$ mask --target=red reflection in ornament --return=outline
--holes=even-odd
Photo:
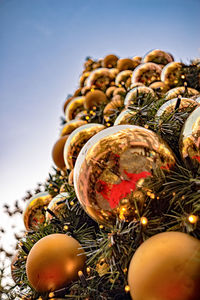
[[[196,156],[198,155],[194,156],[193,155],[192,159],[196,159],[199,163],[200,161],[200,156]]]
[[[124,198],[133,191],[135,190],[136,184],[139,179],[144,178],[151,176],[151,173],[144,171],[140,173],[137,174],[133,173],[128,173],[125,169],[124,172],[127,176],[129,180],[123,180],[118,184],[108,184],[108,183],[101,180],[100,180],[96,183],[100,185],[100,190],[96,192],[100,193],[109,203],[112,210],[113,209],[119,205],[120,200]]]

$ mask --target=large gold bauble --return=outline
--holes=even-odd
[[[87,109],[91,109],[95,106],[99,106],[106,103],[107,102],[107,98],[105,93],[103,91],[99,90],[93,90],[95,91],[91,91],[86,94],[84,104],[84,108]]]
[[[35,195],[28,200],[26,207],[23,214],[23,217],[25,228],[28,230],[34,229],[35,230],[38,226],[39,225],[45,222],[45,209],[48,205],[52,198],[47,192],[40,192]]]
[[[82,111],[84,109],[84,105],[85,97],[83,96],[79,97],[77,97],[72,99],[67,106],[65,110],[66,121],[68,122],[74,119],[78,112]]]
[[[102,67],[107,68],[115,68],[117,65],[118,58],[117,56],[113,54],[108,54],[110,55],[105,56],[102,62]]]
[[[69,135],[72,131],[81,126],[88,123],[87,122],[87,121],[75,119],[74,120],[70,120],[72,121],[66,123],[61,130],[60,136],[62,137],[63,136]]]
[[[172,56],[166,52],[158,49],[155,49],[150,51],[144,56],[143,61],[143,62],[148,63],[146,62],[151,62],[163,65],[165,65],[173,61]]]
[[[178,232],[166,232],[155,235],[144,242],[136,251],[130,263],[128,274],[128,283],[130,288],[130,292],[133,300],[196,300],[200,299],[200,241],[184,233]]]
[[[146,179],[152,176],[152,172],[154,168],[168,169],[175,164],[174,155],[168,146],[153,132],[141,127],[129,125],[118,125],[103,130],[90,139],[81,150],[77,159],[74,170],[74,185],[76,194],[83,207],[90,216],[98,222],[110,226],[116,221],[116,218],[123,219],[127,221],[133,220],[135,216],[135,206],[134,201],[138,201],[138,207],[142,209],[145,199],[143,192],[143,185]]]
[[[160,66],[159,65],[154,63],[148,62],[149,63],[144,63],[139,65],[133,72],[132,79],[132,84],[135,84],[136,82],[140,82],[147,86],[148,86],[152,83],[160,80],[160,75],[162,70]]]
[[[90,87],[91,88],[96,88],[105,91],[106,89],[114,79],[113,75],[111,73],[108,68],[100,68],[91,72],[91,73],[87,80],[86,86]]]
[[[37,291],[42,292],[53,291],[64,287],[72,281],[78,279],[78,271],[83,269],[86,258],[83,250],[78,242],[73,238],[64,234],[55,233],[57,234],[51,234],[39,240],[32,248],[28,255],[26,265],[26,271],[28,279],[32,287]]]
[[[148,97],[155,97],[156,99],[156,95],[153,90],[149,87],[143,86],[138,86],[140,87],[136,87],[130,90],[126,96],[124,102],[125,107],[128,107],[130,105],[134,105],[132,104],[138,105],[140,100],[140,105],[142,100],[142,99]]]
[[[172,62],[168,64],[162,69],[161,77],[161,81],[162,81],[166,84],[171,87],[175,87],[179,85],[184,82],[184,78],[181,78],[181,76],[184,76],[183,72],[183,68],[184,64],[179,62]]]
[[[50,202],[47,208],[48,209],[46,212],[46,221],[49,222],[53,217],[53,216],[48,210],[49,210],[58,218],[63,215],[61,214],[64,213],[66,209],[66,201],[68,197],[69,199],[69,193],[67,193],[63,192],[54,197]]]
[[[179,146],[180,144],[180,152],[183,159],[189,168],[193,167],[198,169],[200,165],[200,107],[197,107],[189,116],[186,121],[181,132]]]
[[[64,152],[63,152],[65,164],[68,169],[73,169],[78,155],[82,148],[89,139],[97,133],[105,128],[105,126],[101,124],[91,123],[82,126],[73,131],[69,136],[67,141],[65,144],[64,148]]]
[[[179,95],[181,96],[190,97],[199,95],[199,92],[196,90],[192,88],[187,88],[183,86],[179,87],[177,87],[170,90],[166,93],[165,98],[167,100],[168,100],[178,97]]]

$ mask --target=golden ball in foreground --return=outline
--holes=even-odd
[[[86,258],[85,254],[79,243],[73,238],[64,234],[55,233],[47,236],[39,240],[32,248],[28,255],[26,265],[26,271],[28,279],[31,285],[35,290],[40,292],[53,291],[64,287],[72,281],[78,279],[78,271],[83,269]]]
[[[166,232],[155,235],[146,241],[138,248],[133,257],[129,266],[128,279],[132,299],[137,300],[200,300],[200,241],[184,233],[178,232]]]
[[[65,143],[68,138],[68,135],[65,135],[57,140],[53,147],[52,152],[52,157],[55,164],[59,169],[65,169],[65,165],[63,153]]]

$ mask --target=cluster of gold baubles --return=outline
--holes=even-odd
[[[197,168],[200,163],[200,109],[199,92],[193,88],[187,87],[187,98],[184,97],[185,93],[183,63],[175,62],[171,54],[160,50],[153,50],[146,54],[143,58],[138,56],[131,58],[120,59],[115,55],[108,55],[103,59],[96,61],[89,59],[85,62],[84,69],[80,77],[79,87],[72,96],[65,101],[64,110],[66,121],[53,148],[52,155],[55,165],[65,174],[66,169],[70,170],[69,183],[74,186],[77,198],[89,216],[99,223],[111,227],[117,219],[130,221],[137,217],[138,211],[142,212],[149,192],[148,183],[156,170],[160,169],[168,173],[175,164],[175,157],[169,146],[155,133],[145,128],[129,124],[133,112],[129,109],[130,105],[138,106],[138,94],[143,96],[150,95],[154,97],[155,101],[160,97],[164,97],[166,101],[156,114],[158,122],[162,115],[173,111],[177,101],[177,97],[181,97],[180,111],[189,106],[196,107],[183,126],[180,139],[180,152],[183,160]],[[149,299],[164,300],[198,300],[189,296],[195,294],[199,280],[200,262],[196,266],[194,261],[199,250],[199,241],[180,233],[168,233],[161,235],[157,235],[141,245],[131,261],[128,278],[133,300]],[[85,255],[79,243],[71,237],[64,234],[54,234],[41,239],[34,245],[28,256],[26,267],[28,279],[33,287],[40,292],[55,290],[62,287],[78,277],[78,272],[84,268]],[[53,199],[46,191],[35,195],[29,200],[24,212],[24,222],[27,230],[35,230],[39,224],[51,221],[52,216],[49,211],[58,218],[65,206],[65,200],[69,197],[68,193],[60,193]],[[100,108],[103,122],[90,122]],[[110,126],[109,121],[117,109],[119,113],[115,117],[114,126]],[[163,251],[165,251],[165,257],[169,257],[170,263],[161,261]],[[182,298],[175,298],[177,288]],[[190,262],[186,263],[186,257],[190,257],[195,253]],[[180,256],[180,249],[184,249],[185,244],[187,249]],[[183,269],[179,269],[179,258],[181,267],[184,261]]]

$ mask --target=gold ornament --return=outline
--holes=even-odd
[[[129,125],[118,125],[103,130],[90,139],[81,150],[77,159],[74,170],[74,185],[77,197],[84,208],[89,215],[98,222],[110,226],[115,222],[116,218],[124,219],[127,221],[133,220],[135,216],[135,201],[138,201],[138,207],[142,209],[145,199],[143,187],[144,183],[147,183],[146,179],[151,177],[153,168],[169,169],[174,165],[175,161],[173,153],[167,145],[153,132],[141,127]]]
[[[69,104],[72,99],[74,99],[74,96],[70,97],[68,97],[65,99],[65,103],[64,103],[63,108],[64,114],[66,109],[66,108],[68,104]]]
[[[149,87],[154,90],[155,93],[159,96],[163,96],[169,89],[169,88],[164,82],[160,81],[155,81],[157,82],[152,83]]]
[[[110,86],[112,87],[108,87],[106,91],[106,95],[109,99],[113,97],[113,93],[116,88],[117,90],[117,87],[115,86]]]
[[[125,70],[123,71],[122,71],[116,76],[115,81],[115,85],[121,87],[121,86],[125,86],[126,88],[130,87],[131,83],[131,79],[132,75],[133,72],[130,70]]]
[[[200,165],[200,107],[197,107],[189,116],[186,121],[183,127],[180,137],[180,144],[179,142],[180,148],[180,152],[183,159],[189,168],[193,167],[198,169]]]
[[[61,132],[60,136],[63,137],[61,136],[69,135],[72,131],[81,126],[88,123],[86,122],[88,121],[80,120],[71,120],[71,121],[65,124],[62,129]]]
[[[55,164],[59,169],[64,170],[65,168],[65,164],[63,154],[64,146],[66,141],[68,137],[68,135],[65,135],[57,140],[53,147],[52,153],[52,157]]]
[[[46,221],[48,222],[53,218],[52,214],[50,214],[48,210],[52,211],[55,216],[59,218],[60,215],[62,215],[62,212],[65,212],[66,206],[66,201],[69,196],[69,193],[60,193],[51,200],[47,208],[48,209],[46,213]]]
[[[67,141],[65,144],[64,148],[64,152],[63,152],[65,164],[68,169],[73,169],[78,155],[80,151],[86,142],[94,135],[105,128],[105,126],[101,124],[90,123],[82,126],[73,131],[69,136]]]
[[[81,92],[82,88],[81,87],[79,88],[75,91],[73,96],[76,97],[78,97],[82,95]]]
[[[179,85],[184,82],[184,79],[183,68],[184,64],[179,62],[172,62],[168,64],[162,69],[161,77],[161,81],[162,81],[166,84],[171,87],[175,87]],[[181,78],[182,76],[183,78]]]
[[[35,195],[28,200],[26,207],[23,214],[23,217],[25,228],[28,230],[34,229],[35,230],[38,226],[39,225],[45,222],[45,207],[47,207],[52,198],[47,192],[40,192]]]
[[[137,60],[133,60],[129,58],[125,58],[123,59],[119,59],[117,62],[117,68],[120,72],[126,70],[134,70],[140,63],[141,62]]]
[[[70,173],[68,177],[68,183],[70,186],[74,186],[73,181],[73,176],[74,170],[73,168],[70,172]]]
[[[84,87],[86,80],[89,76],[91,73],[92,72],[84,72],[80,77],[79,81],[80,85],[80,87]]]
[[[66,121],[69,122],[69,121],[74,119],[78,112],[79,112],[84,109],[84,105],[85,97],[83,96],[81,97],[77,97],[71,100],[69,104],[67,106],[65,110]]]
[[[99,90],[96,90],[88,92],[86,96],[85,95],[84,108],[87,109],[91,109],[95,106],[98,106],[106,103],[107,102],[107,98],[105,93],[103,91]]]
[[[116,68],[112,68],[110,69],[109,70],[109,71],[113,79],[115,79],[117,75],[119,72],[120,71]]]
[[[173,61],[171,54],[170,56],[167,52],[157,49],[155,49],[150,51],[144,56],[143,61],[143,62],[148,63],[146,62],[151,62],[163,65],[165,65]]]
[[[127,109],[124,110],[119,114],[114,123],[114,125],[117,125],[130,124],[130,121],[133,116],[134,116],[135,112],[131,110]]]
[[[104,116],[104,117],[108,117],[116,112],[117,110],[122,108],[123,106],[124,108],[124,102],[123,98],[119,95],[117,95],[112,98],[112,102],[111,100],[105,107],[103,112]]]
[[[131,260],[128,273],[128,282],[132,299],[137,300],[145,299],[160,300],[196,300],[200,299],[200,258],[200,241],[184,233],[178,232],[166,232],[164,233],[157,234],[145,241],[136,251]]]
[[[100,68],[93,71],[88,78],[87,83],[86,85],[91,88],[96,88],[105,91],[107,87],[111,84],[111,81],[113,81],[113,76],[109,70],[110,69],[104,68]]]
[[[139,65],[134,71],[132,77],[132,82],[130,83],[135,84],[136,82],[140,82],[147,86],[148,86],[152,83],[160,80],[160,75],[162,70],[160,66],[159,65],[154,63],[148,62],[149,63],[144,63]]]
[[[131,83],[130,89],[132,89],[136,87],[142,86],[146,86],[144,84],[140,82],[135,82],[137,83]]]
[[[166,93],[165,98],[167,100],[168,100],[178,97],[179,95],[185,97],[190,97],[199,95],[199,92],[196,90],[192,88],[184,87],[186,86],[180,86],[182,87],[178,87],[171,89]]]
[[[148,97],[156,97],[156,96],[153,90],[149,87],[143,86],[138,86],[140,87],[135,87],[135,88],[129,91],[125,98],[124,103],[125,107],[129,107],[128,106],[133,104],[138,105],[138,103],[140,99],[140,103],[143,98],[150,96]]]
[[[102,62],[102,67],[107,68],[115,68],[117,64],[118,58],[116,55],[111,54],[106,56],[105,56]]]
[[[32,248],[28,255],[26,265],[26,271],[28,279],[31,285],[36,291],[41,292],[53,291],[64,287],[72,281],[78,279],[78,272],[83,269],[86,258],[85,254],[79,243],[73,238],[64,234],[55,233],[57,234],[51,234],[39,240]]]

